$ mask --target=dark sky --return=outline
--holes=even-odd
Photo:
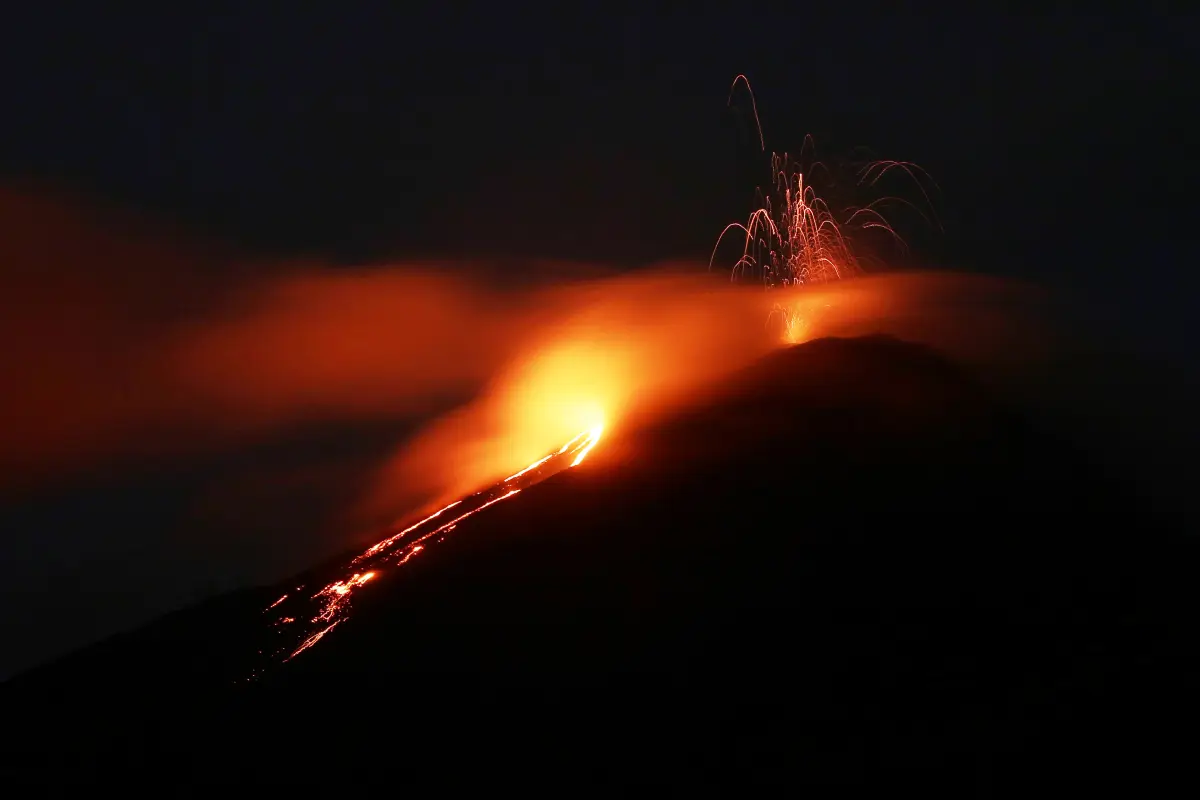
[[[903,222],[919,263],[1034,277],[1109,299],[1137,296],[1147,320],[1177,331],[1191,306],[1197,140],[1191,123],[1198,16],[989,14],[975,7],[955,17],[874,12],[869,4],[651,4],[359,3],[339,3],[66,4],[28,4],[0,20],[0,183],[54,186],[112,207],[131,208],[258,253],[358,262],[416,254],[534,255],[629,264],[679,257],[705,258],[724,223],[745,216],[766,170],[741,94],[738,112],[725,108],[729,84],[738,72],[749,75],[770,149],[793,150],[812,132],[822,153],[837,156],[864,145],[880,156],[917,162],[938,182],[943,235]],[[158,529],[177,525],[189,477],[148,494],[143,486],[98,489],[6,513],[5,581],[18,596],[52,580],[83,581],[100,544],[57,554],[55,578],[34,543],[45,533],[119,523],[143,531],[130,571],[155,564],[155,585],[177,585],[186,563],[213,555],[149,544]],[[33,611],[6,640],[16,648],[1,672],[69,639],[102,633],[110,615],[77,613],[74,594],[45,619],[75,618],[75,627],[57,638],[37,632],[42,622]],[[106,596],[130,618],[145,611],[144,582]]]
[[[756,89],[769,149],[794,150],[809,132],[828,156],[864,145],[883,157],[916,161],[940,183],[946,229],[926,257],[953,264],[994,269],[1028,261],[1031,273],[1091,271],[1150,249],[1160,259],[1191,207],[1187,120],[1197,18],[1152,19],[1126,15],[875,14],[867,5],[789,4],[789,11],[747,5],[529,4],[440,3],[424,5],[348,2],[295,4],[146,4],[135,11],[28,9],[6,22],[0,167],[6,174],[50,178],[121,204],[144,207],[223,237],[271,250],[324,252],[353,260],[418,250],[530,253],[633,262],[706,252],[714,229],[747,210],[761,169],[743,121],[725,108],[726,91],[734,74],[747,73]],[[1115,226],[1145,230],[1136,237],[1109,235]]]

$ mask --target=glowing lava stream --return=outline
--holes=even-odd
[[[581,464],[603,434],[603,426],[598,426],[577,435],[555,452],[538,460],[487,489],[450,504],[373,545],[352,560],[342,572],[342,577],[327,584],[314,594],[303,593],[304,586],[299,586],[280,597],[263,611],[274,615],[272,626],[283,641],[266,654],[270,660],[287,661],[315,645],[328,633],[348,618],[351,598],[355,590],[378,577],[384,568],[402,565],[424,549],[426,540],[450,531],[467,518],[511,497],[554,474]],[[443,514],[459,507],[466,508],[442,523]],[[263,671],[259,668],[251,676],[251,680]]]

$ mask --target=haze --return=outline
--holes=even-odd
[[[660,264],[625,273],[594,264],[542,264],[538,280],[498,289],[498,264],[484,262],[382,264],[352,268],[320,263],[255,263],[231,257],[199,243],[41,198],[2,194],[0,253],[0,371],[6,378],[0,401],[0,492],[18,507],[124,475],[154,491],[149,475],[192,465],[206,477],[186,512],[213,521],[214,552],[199,558],[206,545],[169,528],[136,560],[117,516],[69,532],[25,530],[4,541],[10,593],[4,625],[13,641],[20,639],[19,596],[54,580],[60,551],[89,552],[87,571],[75,571],[60,591],[61,635],[32,659],[155,616],[207,586],[271,579],[368,538],[384,523],[419,512],[516,470],[594,424],[615,428],[640,417],[667,414],[783,342],[766,325],[773,306],[784,301],[797,318],[796,340],[882,332],[930,344],[1002,384],[1021,391],[1089,339],[1062,299],[1013,281],[944,273],[885,274],[786,294],[734,288],[699,264]],[[265,443],[302,440],[314,426],[367,426],[389,439],[354,457],[353,490],[323,471],[330,461],[310,452],[305,480],[245,457],[245,470],[224,469]],[[136,600],[105,609],[105,589],[114,575],[162,568],[162,553],[176,550],[193,567],[135,588]],[[1054,402],[1060,408],[1082,405],[1096,390],[1096,375],[1061,375]],[[288,506],[293,491],[324,497],[323,514],[298,519]],[[236,550],[260,554],[249,560],[230,556],[229,536],[245,537]],[[88,604],[94,621],[81,628],[69,622]],[[1163,423],[1162,414],[1134,414],[1130,418]],[[253,524],[271,518],[288,521],[284,527]]]

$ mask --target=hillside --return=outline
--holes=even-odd
[[[24,773],[58,778],[83,764],[116,776],[151,772],[283,782],[392,773],[399,782],[479,781],[567,775],[574,785],[639,774],[679,784],[847,782],[873,772],[920,773],[990,784],[1047,767],[1068,779],[1165,774],[1185,745],[1167,733],[1192,697],[1195,544],[1157,518],[1073,448],[928,349],[885,338],[819,340],[775,354],[675,417],[611,432],[589,460],[472,519],[358,598],[350,619],[320,644],[251,685],[232,685],[262,630],[261,610],[279,587],[234,594],[18,678],[3,687],[8,715],[31,711],[21,746],[9,749]]]

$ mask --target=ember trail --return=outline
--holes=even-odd
[[[337,576],[314,592],[310,586],[301,585],[280,597],[263,611],[269,620],[269,645],[260,651],[265,662],[255,669],[247,680],[260,676],[270,664],[287,662],[320,642],[327,634],[350,617],[352,598],[356,591],[380,578],[390,569],[401,566],[422,552],[428,545],[441,540],[467,518],[516,495],[521,491],[582,462],[602,436],[603,426],[599,425],[577,435],[559,449],[486,489],[454,502],[378,542],[337,570]]]
[[[934,221],[913,203],[894,196],[883,196],[863,206],[850,206],[836,213],[814,188],[812,177],[818,173],[833,174],[827,165],[804,158],[816,148],[813,138],[806,135],[799,159],[773,152],[770,163],[772,193],[757,189],[757,205],[745,223],[733,222],[725,226],[718,237],[708,263],[711,272],[725,235],[736,230],[742,235],[742,250],[730,273],[731,282],[759,281],[766,289],[822,283],[854,277],[863,272],[864,257],[857,252],[851,234],[882,232],[902,252],[907,246],[880,209],[883,204],[898,203],[913,210],[928,223]],[[934,206],[921,178],[930,180],[921,168],[912,162],[874,159],[858,170],[856,185],[875,187],[892,172],[902,173],[918,186],[931,213]],[[785,343],[798,344],[811,321],[785,301],[774,305],[767,324],[777,326]],[[747,76],[738,74],[730,87],[728,105],[732,105],[734,94],[740,83],[748,93],[762,152],[766,152],[765,139],[755,97]]]

